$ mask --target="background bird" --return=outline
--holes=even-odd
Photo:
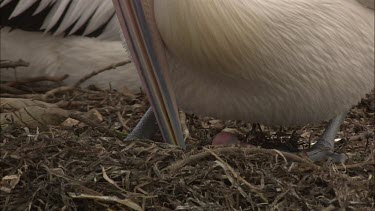
[[[121,61],[130,59],[128,53],[123,47],[121,42],[118,23],[111,0],[37,0],[24,1],[20,0],[2,0],[0,4],[1,22],[1,59],[8,60],[15,60],[22,59],[30,62],[30,67],[16,68],[17,75],[12,71],[1,71],[1,80],[13,80],[17,78],[27,78],[44,75],[55,76],[70,74],[65,82],[71,85],[84,75],[101,68]],[[120,89],[124,86],[135,92],[140,91],[140,82],[133,63],[116,69],[104,72],[99,75],[88,80],[85,84],[94,84],[101,88],[113,88]]]

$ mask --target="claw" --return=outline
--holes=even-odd
[[[340,126],[344,120],[347,112],[345,112],[332,119],[328,124],[326,129],[320,138],[314,146],[310,150],[304,151],[307,156],[311,161],[315,162],[322,161],[330,159],[336,163],[344,163],[348,160],[348,156],[344,153],[335,153],[334,151],[335,137],[340,128]],[[250,146],[247,144],[241,143],[234,134],[226,132],[222,132],[215,136],[212,142],[213,145],[224,145],[239,144],[242,146]]]
[[[310,160],[314,162],[326,160],[330,158],[333,161],[337,163],[345,163],[348,158],[349,157],[345,154],[339,154],[334,152],[335,137],[340,128],[340,127],[344,120],[347,112],[344,112],[331,120],[328,124],[325,130],[320,138],[317,142],[311,149],[306,151],[306,153]]]
[[[330,159],[335,163],[345,163],[348,159],[349,157],[344,153],[337,153],[333,152],[333,150],[325,148],[314,148],[316,149],[312,149],[305,152],[307,156],[311,161],[315,162],[322,161]]]

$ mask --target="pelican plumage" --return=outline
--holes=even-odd
[[[120,36],[118,23],[111,0],[30,0],[26,1],[20,0],[1,0],[0,4],[1,22],[1,59],[12,60],[22,59],[31,62],[29,67],[16,69],[17,74],[11,71],[1,71],[1,80],[14,80],[16,76],[19,78],[46,75],[52,76],[70,74],[65,83],[72,84],[84,75],[92,71],[130,58],[127,52],[123,47]],[[94,84],[101,88],[113,88],[120,89],[124,86],[135,92],[139,91],[140,85],[139,79],[133,63],[110,71],[105,72],[89,80],[84,84]]]
[[[247,0],[225,0],[209,1],[187,0],[172,1],[158,0],[153,1],[154,11],[149,13],[150,1],[144,3],[115,0],[119,18],[126,20],[122,23],[124,34],[129,34],[129,26],[139,25],[138,32],[148,28],[153,28],[152,24],[156,24],[166,49],[171,78],[178,105],[184,110],[225,119],[236,119],[273,125],[301,125],[331,119],[326,130],[317,144],[308,154],[313,161],[331,157],[337,161],[343,161],[342,156],[333,153],[334,138],[349,109],[374,88],[374,11],[370,9],[369,1],[343,0],[269,0],[265,1]],[[157,45],[157,40],[142,33],[145,45],[154,39],[155,44],[150,44],[145,48],[139,45],[140,52]],[[129,11],[139,18],[137,19],[121,15]],[[150,61],[158,57],[149,54]],[[162,102],[165,97],[160,97],[158,101]],[[156,75],[161,70],[154,70]],[[141,12],[146,11],[143,18]],[[141,19],[149,19],[148,23]]]
[[[374,17],[373,10],[365,8],[355,0],[315,0],[251,1],[247,0],[233,1],[203,1],[189,0],[175,1],[155,0],[155,11],[158,27],[169,53],[175,90],[178,96],[178,103],[184,110],[227,119],[237,119],[268,124],[291,125],[301,125],[331,118],[348,109],[355,104],[374,87]],[[32,74],[68,72],[71,76],[68,82],[96,67],[119,61],[127,57],[122,48],[118,24],[111,0],[35,0],[29,1],[3,0],[0,5],[4,25],[15,25],[26,30],[11,30],[7,27],[2,27],[1,46],[2,58],[9,59],[29,58],[33,61],[27,73]],[[123,83],[122,78],[129,81],[128,85],[134,90],[138,89],[140,84],[132,64],[118,71],[105,73],[96,79],[95,83],[103,85],[111,81],[116,87]],[[374,0],[357,0],[369,7],[374,4]],[[28,24],[19,23],[31,17],[37,20]],[[82,36],[97,36],[97,40]],[[42,35],[51,32],[54,36]],[[30,29],[34,32],[24,31]]]
[[[276,0],[258,1],[242,0],[230,1],[226,0],[204,1],[187,0],[173,1],[155,0],[155,11],[158,28],[168,51],[172,68],[171,72],[178,103],[184,110],[218,117],[224,119],[236,119],[273,125],[303,125],[329,119],[351,108],[374,87],[374,11],[364,7],[355,0]]]
[[[322,139],[332,139],[344,117],[344,113],[374,87],[374,21],[373,0],[217,0],[213,1],[185,0],[172,1],[162,0],[153,0],[156,24],[166,48],[171,78],[178,105],[185,111],[227,119],[236,119],[273,125],[300,125],[332,119],[328,132]],[[95,36],[110,42],[117,42],[116,46],[121,46],[117,23],[110,0],[105,1],[71,0],[62,1],[50,0],[36,0],[28,1],[2,0],[0,7],[4,8],[12,3],[17,5],[9,17],[14,18],[26,13],[36,14],[47,11],[40,27],[43,30],[55,34],[54,39],[62,35],[73,35]],[[91,51],[99,57],[103,46]],[[107,80],[117,80],[122,77],[112,74]]]

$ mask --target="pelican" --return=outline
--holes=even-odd
[[[68,84],[73,84],[83,76],[93,71],[121,61],[131,59],[128,53],[122,46],[117,18],[111,0],[0,0],[1,24],[1,43],[0,47],[1,53],[1,59],[12,60],[22,59],[30,62],[30,66],[15,69],[16,74],[12,71],[0,71],[1,80],[6,81],[39,76],[58,76],[66,74],[70,76],[64,81]],[[104,89],[113,88],[121,90],[124,86],[136,93],[140,90],[140,82],[133,63],[103,73],[87,81],[84,85],[92,84]]]
[[[171,1],[163,0],[132,1],[114,0],[115,6],[128,46],[153,105],[154,113],[163,133],[167,134],[174,139],[180,139],[178,119],[176,110],[177,106],[185,111],[225,119],[234,119],[271,125],[294,126],[331,120],[318,142],[308,154],[313,161],[338,155],[333,153],[334,138],[348,110],[374,88],[374,11],[364,6],[373,8],[374,0],[219,0],[212,1],[186,0]],[[57,1],[53,0],[25,1],[3,0],[0,7],[15,2],[19,4],[23,2],[24,6],[14,10],[10,18],[17,17],[33,5],[32,14],[41,11],[40,6],[50,9],[41,29],[55,33],[54,40],[61,34],[94,35],[94,31],[86,30],[96,20],[102,24],[94,24],[103,35],[110,22],[115,24],[109,31],[113,32],[117,26],[115,16],[106,16],[108,22],[101,20],[105,16],[96,14],[100,9],[87,9],[88,5],[82,9],[84,0]],[[154,124],[155,118],[150,110],[128,138],[144,137],[145,132],[144,128]],[[143,21],[126,20],[122,15],[129,16],[129,12],[141,19],[144,10],[143,19],[149,19],[148,24]],[[143,32],[158,31],[161,41],[152,34],[144,34],[140,37],[130,29],[137,29]],[[93,8],[97,5],[111,5],[106,1],[89,1]],[[316,152],[323,147],[328,148],[329,153],[320,154]],[[91,10],[91,19],[81,14]],[[70,17],[73,21],[66,25],[64,17]],[[114,73],[108,80],[115,80],[120,77]],[[163,45],[164,51],[154,48]],[[80,26],[75,26],[82,22],[88,23]],[[122,51],[124,57],[129,55]],[[83,29],[74,31],[78,27]]]
[[[132,52],[140,70],[151,69],[156,76],[156,82],[165,58],[169,63],[168,74],[170,78],[163,78],[172,83],[173,91],[160,87],[155,92],[152,83],[148,89],[149,96],[154,97],[156,106],[167,108],[169,103],[164,99],[173,99],[174,93],[178,106],[186,111],[226,119],[233,119],[272,125],[293,126],[319,122],[331,119],[325,131],[312,150],[306,154],[314,161],[329,158],[342,160],[342,156],[333,153],[334,138],[349,109],[374,88],[374,14],[373,7],[374,1],[338,0],[221,0],[209,1],[187,0],[171,1],[159,0],[139,2],[133,1],[114,0],[120,22],[129,46],[133,46]],[[157,35],[153,34],[154,28],[158,29],[160,37],[165,48],[165,57],[156,54],[159,45]],[[166,125],[173,120],[176,112],[161,115]],[[142,136],[142,130],[137,128],[131,138]],[[144,81],[152,81],[145,70]],[[140,127],[148,124],[141,120]],[[162,114],[164,109],[157,109]],[[161,92],[162,96],[156,96]]]

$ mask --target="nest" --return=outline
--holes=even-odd
[[[14,118],[2,127],[0,149],[0,209],[5,210],[243,210],[270,209],[306,210],[365,209],[375,209],[374,154],[374,97],[373,93],[351,110],[342,127],[342,131],[338,135],[341,141],[336,144],[336,151],[346,152],[351,159],[345,165],[328,162],[314,164],[302,157],[270,148],[286,149],[308,148],[324,129],[325,124],[317,125],[309,125],[303,128],[273,128],[236,121],[225,121],[188,114],[182,116],[186,122],[188,149],[184,150],[162,143],[160,134],[156,135],[153,141],[145,140],[123,141],[123,137],[134,127],[149,105],[143,93],[133,94],[126,91],[101,90],[94,87],[80,88],[78,84],[74,86],[65,86],[60,83],[65,77],[54,78],[54,86],[36,85],[34,80],[2,83],[1,97],[11,97],[15,99],[37,100],[68,113],[57,113],[62,116],[62,123],[54,124],[33,124],[16,122]],[[240,140],[262,148],[253,148],[237,146],[217,147],[209,145],[212,138],[224,128],[237,134]],[[43,109],[50,108],[46,104]]]

